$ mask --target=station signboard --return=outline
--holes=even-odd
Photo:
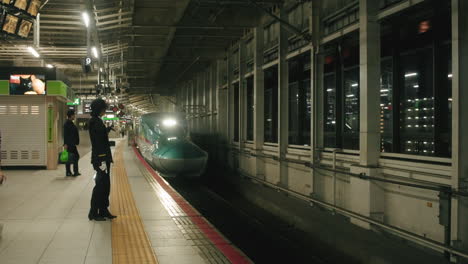
[[[75,98],[73,102],[67,102],[67,106],[68,105],[74,106],[81,105],[81,99],[79,98]]]

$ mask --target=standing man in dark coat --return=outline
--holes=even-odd
[[[92,148],[92,152],[91,163],[96,171],[95,182],[95,186],[92,193],[91,204],[91,208],[88,216],[89,220],[104,221],[106,219],[112,219],[116,217],[109,212],[108,208],[109,204],[110,184],[110,164],[113,162],[108,135],[109,131],[104,124],[101,118],[105,113],[107,106],[106,102],[101,99],[96,99],[91,104],[91,115],[92,117],[89,122],[89,131]]]
[[[70,162],[66,163],[66,176],[72,176],[71,167],[72,162],[74,166],[74,172],[73,176],[77,176],[81,175],[79,172],[78,166],[79,154],[76,146],[79,145],[80,140],[78,130],[73,121],[75,118],[75,111],[71,109],[67,113],[67,120],[64,125],[63,132],[64,130],[64,147],[69,153],[73,154],[71,162]]]

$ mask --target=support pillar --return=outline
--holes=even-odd
[[[322,77],[318,70],[319,65],[315,62],[318,62],[316,53],[319,49],[320,41],[320,7],[321,1],[313,1],[311,7],[311,11],[309,21],[309,33],[313,39],[310,44],[312,47],[310,52],[311,64],[311,74],[310,78],[311,84],[311,131],[311,163],[313,164],[319,158],[319,154],[317,150],[319,146],[318,145],[320,141],[317,140],[318,136],[317,135],[322,126],[319,122],[318,115],[319,98],[319,87],[318,82]],[[315,187],[315,179],[314,174],[315,172],[312,168],[311,173],[311,195],[313,195]]]
[[[217,74],[216,76],[217,69],[217,62],[215,62],[210,68],[210,85],[209,89],[210,93],[210,108],[209,110],[210,114],[209,119],[210,117],[210,134],[215,135],[216,133],[216,105],[217,85]]]
[[[289,127],[288,114],[289,110],[288,108],[289,104],[288,99],[289,95],[288,82],[288,69],[287,52],[288,40],[287,31],[283,29],[280,24],[279,31],[279,54],[278,77],[279,84],[278,87],[278,136],[280,164],[280,178],[279,187],[288,188],[289,180],[287,162],[283,161],[286,157],[288,145],[288,137]],[[287,20],[287,14],[285,9],[281,6],[280,18]]]
[[[254,34],[254,44],[255,48],[254,55],[254,136],[255,152],[257,155],[261,155],[264,142],[264,72],[262,67],[263,57],[263,27],[255,27]],[[256,176],[263,180],[266,180],[265,173],[265,164],[263,159],[257,157],[255,162],[256,170]]]
[[[379,2],[374,0],[359,0],[360,28],[360,137],[360,165],[351,167],[351,173],[363,174],[377,177],[381,175],[377,167],[380,154],[380,128],[379,124],[380,116],[380,27],[377,17],[379,9]],[[351,177],[350,183],[351,209],[355,212],[382,221],[384,210],[384,190],[373,182]],[[351,222],[368,229],[371,228],[369,224],[352,218]]]
[[[468,99],[468,65],[468,51],[466,48],[468,45],[468,16],[466,15],[468,11],[468,2],[465,0],[452,0],[452,68],[452,149],[452,189],[468,190],[468,139],[466,135],[468,134],[468,104],[463,104],[462,101]],[[451,224],[451,239],[453,247],[466,250],[468,247],[468,226],[467,222],[468,216],[468,198],[453,196],[452,201]]]

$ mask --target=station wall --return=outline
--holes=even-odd
[[[389,149],[386,140],[386,125],[390,123],[396,125],[409,124],[383,119],[389,105],[382,106],[382,97],[387,97],[380,73],[371,66],[381,64],[381,58],[368,58],[376,52],[386,53],[385,38],[380,48],[372,44],[381,42],[385,30],[396,27],[389,21],[400,15],[412,14],[419,19],[415,33],[424,35],[427,25],[434,25],[439,35],[442,25],[449,32],[459,32],[458,24],[454,24],[460,8],[458,0],[451,1],[451,5],[445,6],[451,25],[433,18],[430,14],[439,12],[430,7],[431,1],[380,1],[361,0],[348,2],[347,11],[331,5],[322,6],[324,1],[307,2],[303,5],[288,3],[271,11],[311,36],[305,40],[281,27],[269,16],[262,17],[260,26],[247,32],[244,37],[228,49],[225,59],[213,61],[209,67],[178,85],[176,98],[178,109],[187,113],[192,132],[210,138],[210,155],[216,162],[226,164],[238,173],[359,214],[428,239],[467,250],[468,235],[465,228],[467,207],[463,197],[451,198],[453,206],[448,213],[439,207],[439,191],[411,187],[401,184],[375,181],[365,182],[350,175],[362,173],[369,176],[391,181],[457,190],[463,190],[465,176],[461,174],[457,149],[460,118],[457,106],[462,99],[456,96],[460,83],[451,81],[457,71],[453,59],[459,55],[457,50],[451,49],[446,62],[453,71],[449,73],[449,84],[441,77],[432,84],[436,108],[450,107],[450,113],[444,110],[435,111],[434,148],[426,148],[426,138],[416,150],[404,142]],[[327,134],[328,89],[326,85],[329,60],[334,60],[328,55],[348,45],[361,51],[357,58],[349,58],[350,62],[341,62],[345,74],[357,68],[357,79],[343,79],[351,84],[340,92],[342,96],[333,111],[346,110],[333,121],[348,120],[341,124],[341,131],[334,135]],[[277,94],[265,93],[270,79],[266,79],[267,70],[278,65]],[[268,113],[273,107],[267,103],[266,95],[276,99],[276,112],[271,112],[277,122],[276,129],[270,127]],[[291,71],[295,59],[302,56],[308,59],[299,63],[308,76],[299,75]],[[426,135],[422,132],[408,139],[407,130],[395,130],[400,140],[412,141]],[[440,101],[438,90],[448,88],[452,91],[448,98],[449,104]],[[309,107],[302,113],[300,100],[294,101],[288,98],[293,91],[305,99],[302,106]],[[360,100],[354,101],[344,94],[358,86],[362,90],[354,95]],[[453,33],[443,45],[454,47],[457,42]],[[408,112],[409,106],[399,108],[400,117],[412,117]],[[361,130],[342,128],[356,125],[352,118],[358,118]],[[451,215],[450,222],[441,224],[439,215]],[[247,78],[254,77],[253,94],[248,89]],[[409,67],[400,81],[412,74],[409,62],[400,67]],[[292,75],[299,79],[297,87],[288,83]],[[372,226],[351,219],[352,222],[366,228]],[[341,142],[330,148],[329,139]],[[353,55],[351,48],[339,57]],[[450,120],[448,127],[439,124],[444,120]],[[379,17],[375,25],[368,16]],[[374,92],[376,82],[381,85],[380,91]],[[296,13],[306,14],[297,20]],[[438,140],[448,136],[447,143]],[[442,50],[434,56],[442,56]],[[450,232],[450,241],[445,237]],[[298,107],[295,111],[290,104]],[[302,120],[310,120],[306,125]],[[378,102],[379,108],[373,108]],[[276,138],[275,142],[267,141]]]

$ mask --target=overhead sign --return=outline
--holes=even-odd
[[[82,64],[83,70],[86,74],[87,73],[91,72],[92,68],[92,59],[89,57],[87,57],[83,59]]]
[[[85,60],[85,65],[87,66],[92,64],[92,59],[90,57],[86,57]]]
[[[75,98],[73,102],[67,102],[67,105],[73,105],[71,106],[80,105],[81,103],[81,99],[79,98]]]
[[[102,120],[107,121],[117,121],[121,119],[117,117],[110,117],[112,118],[104,117],[103,116]]]

